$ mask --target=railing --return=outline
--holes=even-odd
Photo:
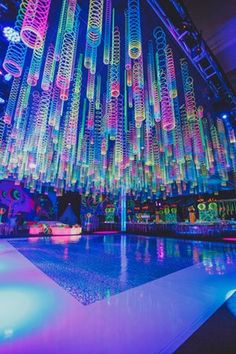
[[[230,235],[235,236],[236,234],[236,223],[217,223],[165,223],[156,224],[134,223],[127,223],[127,232],[132,233],[137,233],[142,234],[153,235],[182,236],[188,236],[213,237],[217,237],[221,238],[221,237]]]

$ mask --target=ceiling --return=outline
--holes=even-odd
[[[210,48],[213,52],[228,78],[236,93],[236,4],[235,0],[226,0],[224,6],[222,6],[222,0],[181,0],[187,9],[194,23],[199,30]],[[17,10],[21,0],[0,0],[0,19],[1,23],[0,28],[0,67],[4,58],[8,43],[2,33],[2,28],[7,25],[13,26],[17,14]],[[121,4],[124,2],[113,0],[116,3]],[[1,82],[1,86],[7,83]],[[84,2],[80,0],[79,3]]]
[[[182,0],[188,11],[195,25],[201,33],[203,38],[213,52],[216,57],[218,62],[222,67],[235,91],[236,91],[236,4],[235,0],[228,0],[224,1],[220,0]]]
[[[4,151],[4,156],[6,157],[11,147],[11,142],[14,144],[14,154],[12,154],[13,157],[10,164],[10,171],[13,171],[15,168],[14,164],[19,164],[21,167],[23,155],[21,155],[22,150],[24,154],[26,153],[27,162],[29,165],[27,165],[28,171],[30,171],[37,168],[36,167],[40,166],[42,154],[41,150],[41,145],[31,143],[35,141],[37,142],[40,136],[40,142],[43,143],[42,137],[44,136],[48,145],[44,145],[49,147],[49,151],[53,151],[53,153],[48,156],[48,159],[42,168],[42,173],[49,171],[48,176],[50,174],[50,178],[52,177],[51,171],[55,170],[61,172],[58,179],[58,173],[56,172],[55,176],[57,178],[59,188],[61,186],[60,181],[67,182],[66,188],[70,188],[71,186],[72,177],[73,177],[73,187],[77,181],[80,183],[81,188],[87,188],[87,179],[89,184],[88,186],[96,183],[96,186],[100,184],[102,190],[103,186],[107,185],[105,184],[105,178],[107,179],[112,187],[117,185],[122,180],[121,176],[124,170],[124,163],[123,161],[123,146],[127,146],[121,140],[119,147],[118,144],[115,145],[116,135],[117,134],[116,129],[110,124],[108,132],[105,129],[100,129],[101,122],[99,117],[105,117],[105,115],[103,116],[102,111],[100,116],[98,114],[95,116],[96,122],[100,123],[98,125],[94,125],[94,116],[93,119],[87,119],[90,115],[86,114],[86,108],[85,102],[88,102],[84,100],[85,113],[83,122],[82,119],[77,119],[79,117],[79,112],[82,117],[82,110],[73,115],[73,119],[78,124],[78,121],[81,126],[79,126],[80,129],[77,130],[77,124],[75,130],[76,134],[72,136],[72,134],[70,130],[72,126],[67,121],[70,116],[66,112],[69,112],[70,108],[75,106],[70,105],[71,101],[69,101],[69,104],[62,105],[63,109],[61,110],[61,106],[60,107],[61,114],[58,114],[59,117],[60,130],[58,125],[58,129],[53,130],[54,124],[49,124],[47,119],[47,114],[42,115],[45,118],[45,124],[42,125],[42,128],[39,132],[39,129],[35,129],[34,120],[27,119],[23,116],[24,113],[28,117],[27,115],[30,111],[28,106],[20,106],[20,109],[16,110],[18,114],[19,111],[24,119],[22,125],[27,123],[29,128],[28,131],[30,135],[32,133],[33,138],[29,140],[31,144],[29,148],[28,145],[28,140],[25,142],[24,137],[25,137],[25,129],[18,129],[18,123],[15,124],[17,127],[19,134],[11,134],[8,147]],[[227,51],[229,47],[235,44],[234,37],[231,32],[231,37],[227,37],[227,41],[224,41],[224,24],[232,21],[226,15],[220,17],[220,19],[217,19],[210,15],[210,11],[213,8],[212,5],[209,5],[209,11],[207,12],[208,5],[203,4],[202,7],[207,13],[204,12],[204,16],[202,16],[202,11],[199,10],[199,0],[196,2],[195,1],[185,1],[187,5],[195,23],[198,29],[202,31],[203,37],[205,38],[209,45],[214,50],[214,53],[217,55],[220,61],[222,52]],[[148,153],[146,154],[146,152],[141,150],[145,149],[145,144],[141,145],[136,144],[136,130],[133,129],[130,131],[132,135],[124,135],[127,139],[126,141],[129,141],[129,146],[132,146],[132,149],[126,151],[132,151],[132,155],[130,161],[132,161],[130,164],[127,164],[127,168],[131,168],[132,164],[136,167],[132,171],[135,171],[135,173],[133,172],[133,175],[140,172],[140,175],[142,177],[134,178],[134,188],[139,188],[140,181],[144,181],[145,184],[148,177],[155,176],[155,174],[151,173],[147,176],[144,174],[145,178],[141,174],[143,170],[143,162],[141,161],[144,155],[146,159],[146,155],[148,156],[149,150],[147,149]],[[9,5],[1,7],[4,0],[0,0],[0,19],[1,19],[1,24],[0,26],[9,25],[13,24],[17,11],[18,1],[11,0],[11,9]],[[55,23],[53,21],[58,22],[60,6],[56,6],[57,3],[61,4],[61,0],[52,0],[53,8],[49,17],[50,30],[47,37],[48,44],[51,41],[51,37],[56,38],[57,26],[52,25]],[[143,38],[149,38],[149,32],[157,25],[156,16],[151,16],[146,7],[141,16],[146,19],[146,23],[148,23],[148,26],[143,26]],[[105,154],[107,154],[106,158],[109,163],[107,163],[107,169],[109,173],[107,173],[104,175],[100,171],[104,170],[104,165],[100,164],[101,170],[94,168],[95,155],[96,156],[96,168],[98,164],[97,161],[100,162],[104,159],[104,154],[101,153],[101,150],[98,144],[93,143],[99,140],[99,143],[105,141],[104,145],[106,149]],[[81,27],[80,38],[86,38],[86,30],[87,30],[87,11],[85,11],[85,19],[83,12],[81,16],[81,22],[83,25]],[[2,37],[2,28],[0,28],[0,65],[6,51],[7,43]],[[235,69],[234,61],[231,62],[230,63],[226,60],[221,63],[227,73]],[[89,81],[86,79],[89,77],[84,75],[86,84],[85,87],[87,90],[84,89],[83,95],[87,95],[86,100],[90,94],[90,91],[87,88]],[[171,134],[163,133],[162,134],[168,143],[168,138],[170,141],[169,145],[173,145],[174,139],[173,140]],[[153,166],[151,158],[154,156],[154,152],[150,159],[147,157],[147,171],[152,171],[152,166]],[[218,178],[218,175],[215,177],[215,171],[210,183],[216,185],[219,184],[221,180]],[[119,5],[119,10],[123,10],[123,6],[121,4],[128,3],[124,1],[113,0],[113,5],[117,1]],[[76,157],[75,151],[75,143],[71,143],[73,137],[78,142],[78,153]],[[170,150],[157,147],[162,154],[164,150],[166,154],[175,150],[171,148]],[[127,116],[131,117],[127,124],[130,123],[130,127],[133,128],[134,125],[132,126],[133,122],[131,121],[134,118],[133,114],[127,114]],[[73,161],[76,159],[76,164],[78,160],[79,168],[72,170]],[[214,11],[220,13],[221,7],[223,5],[219,6],[219,9],[216,9],[217,0],[214,1]],[[17,137],[18,141],[28,148],[24,150],[24,148],[20,149],[19,146],[22,146],[15,143]],[[119,140],[123,139],[123,134],[120,134],[120,131],[123,132],[123,126],[120,128],[119,124]],[[32,115],[39,120],[38,126],[40,126],[41,115],[38,115],[40,119],[37,118],[37,115],[34,110]],[[37,183],[37,180],[39,180],[39,190],[41,189],[41,180],[39,180],[39,175],[36,175],[35,184]],[[83,133],[83,129],[81,129],[82,124],[85,124],[85,119],[86,119],[86,134]],[[81,0],[80,3],[88,7],[89,1]],[[178,92],[173,90],[171,95],[168,93],[167,96],[169,101],[169,97],[174,99],[173,93]],[[171,173],[170,181],[172,181],[173,177],[172,169],[168,166],[168,171]],[[198,94],[204,92],[200,89],[200,84],[198,84]],[[53,165],[60,161],[60,169]],[[45,101],[40,99],[39,103],[42,107]],[[156,129],[150,129],[150,132],[156,134]],[[161,34],[160,38],[163,43],[163,38],[165,38],[165,35]],[[83,41],[79,42],[82,48],[84,49],[84,44]],[[59,140],[59,143],[63,146],[57,149],[57,144]],[[114,179],[117,183],[112,183],[113,173],[115,177]],[[176,159],[171,159],[169,155],[168,156],[170,163]],[[103,75],[103,81],[105,82],[107,76]],[[84,86],[81,78],[76,80],[81,80],[80,85]],[[165,161],[166,157],[161,160],[165,162],[163,171],[166,165]],[[47,162],[47,166],[50,164],[50,170],[45,167]],[[74,175],[72,176],[72,171],[76,171],[75,178]],[[114,151],[116,155],[116,160],[113,159]],[[47,177],[41,179],[45,182],[45,180],[48,181]],[[103,65],[102,68],[99,68],[100,71],[100,75],[103,69]],[[181,119],[179,119],[179,126],[181,127]],[[137,135],[137,141],[141,137],[141,134],[139,136]],[[106,94],[106,90],[104,97],[111,97]],[[190,176],[192,172],[192,169],[187,176]],[[37,100],[37,95],[34,96],[35,101]],[[145,45],[149,44],[144,39]],[[68,54],[64,51],[65,58]],[[135,162],[137,161],[136,155],[138,155],[138,163]],[[148,189],[147,188],[143,191],[147,193]],[[21,100],[17,100],[17,105],[19,101],[21,105]],[[109,106],[106,104],[103,106],[110,107],[110,101]],[[117,18],[120,20],[118,11]],[[54,137],[53,134],[58,134],[58,136]],[[133,104],[129,108],[131,110],[133,107]],[[121,32],[124,30],[124,23]],[[107,88],[108,85],[104,85],[105,89]],[[118,123],[115,122],[115,125],[118,127]],[[10,0],[5,0],[10,4]],[[173,0],[169,0],[169,5]],[[15,122],[18,122],[19,120],[17,115],[17,120]],[[109,120],[112,116],[108,115]],[[143,85],[142,89],[144,90],[145,86]],[[104,127],[107,122],[104,121]],[[203,21],[203,17],[204,17],[206,22]],[[89,100],[93,101],[94,97]],[[146,4],[146,0],[142,0]],[[182,95],[184,101],[184,93]],[[144,33],[148,32],[147,36]],[[154,135],[155,138],[160,138]],[[32,172],[29,172],[30,177]],[[74,52],[77,54],[81,52]],[[47,93],[44,94],[46,98]],[[200,136],[200,129],[198,131]],[[151,144],[147,146],[154,146]],[[117,145],[119,148],[115,149]],[[140,147],[140,154],[138,148]],[[57,100],[61,103],[60,99]],[[148,53],[152,55],[152,52]],[[42,90],[47,92],[48,90]],[[142,97],[144,98],[144,92]],[[22,105],[24,104],[22,99]],[[119,102],[117,101],[117,107]],[[47,109],[49,110],[49,104]],[[119,113],[123,111],[119,110]],[[115,116],[118,119],[118,115]],[[80,135],[76,135],[79,132]],[[100,135],[104,133],[104,136]],[[158,141],[158,139],[152,139]],[[187,145],[191,147],[191,144]],[[32,151],[30,150],[32,145]],[[202,180],[199,185],[202,184]],[[13,129],[14,133],[16,130]],[[122,105],[122,100],[120,106]],[[122,151],[120,152],[122,146]],[[67,173],[69,177],[67,178]],[[145,20],[142,22],[145,23]],[[81,72],[78,70],[78,73]],[[93,128],[96,126],[96,129]],[[183,131],[180,129],[180,132]],[[188,134],[185,135],[188,137]],[[30,153],[33,151],[33,154]],[[190,155],[192,152],[189,152]],[[151,186],[151,183],[148,184]],[[189,192],[192,193],[192,190]],[[194,3],[196,7],[194,7]],[[78,22],[76,21],[76,25]],[[22,90],[22,92],[26,92]],[[58,97],[60,97],[58,93]],[[49,102],[49,98],[47,102]],[[68,111],[66,111],[68,107]],[[52,110],[50,109],[50,113]],[[122,122],[122,120],[118,120]],[[47,129],[47,125],[49,128]],[[127,129],[127,133],[129,130]],[[194,134],[194,136],[198,136]],[[134,144],[135,148],[133,148]],[[140,161],[142,162],[140,165]],[[223,22],[222,19],[224,18]],[[160,66],[158,67],[159,70]],[[33,99],[31,100],[32,103]],[[31,106],[30,109],[33,107]],[[116,132],[114,133],[113,130]],[[94,148],[95,145],[96,149]],[[97,148],[98,145],[99,149]],[[6,11],[4,10],[6,8]],[[63,142],[63,144],[60,143]],[[115,172],[118,171],[118,173]],[[48,180],[51,181],[51,179]]]

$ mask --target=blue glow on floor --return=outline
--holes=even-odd
[[[35,241],[25,239],[11,240],[10,243],[14,246],[26,257],[45,273],[83,304],[86,305],[148,282],[198,263],[203,262],[205,270],[209,275],[224,274],[225,268],[236,262],[236,247],[229,244],[222,244],[150,237],[114,235],[92,236],[82,236],[75,244],[75,241],[71,242],[69,238],[58,239],[42,238]]]
[[[47,320],[49,315],[53,313],[53,298],[45,289],[39,286],[35,285],[34,286],[15,282],[16,283],[12,284],[0,286],[0,343],[12,339],[28,334],[33,330],[41,325],[45,321]]]

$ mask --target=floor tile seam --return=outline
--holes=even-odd
[[[158,354],[170,354],[175,352],[182,344],[206,322],[209,318],[213,316],[216,311],[226,302],[225,298],[224,301],[220,301],[220,302],[216,300],[212,305],[205,310],[184,330],[179,334],[172,339],[169,344],[168,344],[159,351]]]

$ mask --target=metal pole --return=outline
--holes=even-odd
[[[127,222],[126,217],[126,190],[124,186],[121,189],[121,230],[122,232],[126,232],[126,220]]]

